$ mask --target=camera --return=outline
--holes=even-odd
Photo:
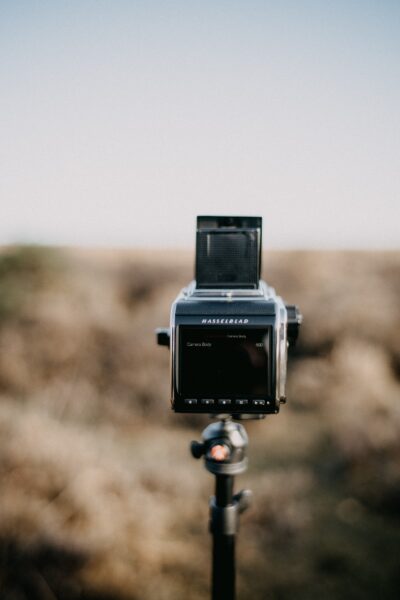
[[[197,221],[195,280],[180,292],[171,309],[170,329],[157,329],[157,343],[170,347],[171,381],[171,401],[174,412],[191,413],[230,414],[238,418],[247,416],[257,418],[263,415],[278,413],[281,404],[286,401],[285,390],[288,347],[295,344],[302,318],[297,306],[286,304],[273,288],[261,279],[262,239],[262,217],[198,216]]]

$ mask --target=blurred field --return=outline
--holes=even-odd
[[[170,304],[182,285],[191,280],[193,255],[173,252],[67,251],[22,247],[4,249],[0,255],[0,599],[5,600],[202,600],[208,598],[210,542],[207,530],[208,498],[212,490],[212,476],[189,456],[188,443],[199,435],[207,419],[172,415],[169,406],[168,351],[155,345],[154,327],[168,325]],[[238,596],[241,600],[398,599],[400,587],[400,253],[289,252],[266,254],[264,276],[288,301],[299,303],[305,318],[299,345],[290,359],[288,401],[278,416],[246,425],[250,438],[250,468],[236,483],[254,490],[254,506],[243,516],[238,548]]]

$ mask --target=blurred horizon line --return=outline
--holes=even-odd
[[[151,251],[172,253],[177,252],[188,253],[195,252],[195,240],[192,246],[160,244],[145,245],[111,244],[79,243],[81,244],[55,243],[51,243],[28,240],[18,240],[8,243],[0,243],[0,251],[10,248],[21,247],[33,247],[66,250],[81,251],[131,251],[146,252]],[[338,252],[383,253],[400,252],[400,246],[330,246],[274,246],[268,247],[264,243],[262,253],[275,252]]]

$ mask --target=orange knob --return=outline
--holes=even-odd
[[[219,462],[221,461],[225,461],[229,456],[230,452],[228,447],[224,445],[220,444],[215,444],[217,445],[212,446],[210,450],[210,457],[214,460]]]

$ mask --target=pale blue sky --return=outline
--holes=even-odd
[[[193,246],[196,214],[262,214],[266,248],[399,247],[400,234],[400,2],[340,1],[301,2],[219,1],[186,2],[118,1],[22,2],[0,0],[0,244],[22,241],[81,245],[146,246]]]

